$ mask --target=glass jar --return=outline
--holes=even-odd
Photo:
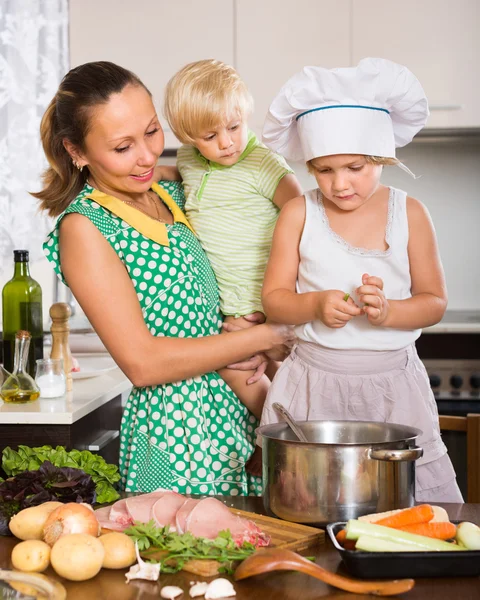
[[[35,381],[40,390],[40,394],[41,398],[55,398],[63,396],[66,392],[66,379],[63,368],[63,359],[49,359],[40,359],[36,361],[36,372]]]

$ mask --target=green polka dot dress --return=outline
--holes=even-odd
[[[171,489],[186,494],[261,495],[261,479],[246,473],[244,466],[254,450],[256,420],[217,373],[213,372],[178,382],[133,389],[124,411],[121,426],[120,469],[124,491],[147,492],[160,488]],[[199,242],[185,223],[177,221],[172,225],[166,225],[169,246],[157,243],[93,199],[98,191],[87,185],[60,217],[44,245],[44,252],[63,282],[59,258],[58,229],[63,215],[74,212],[82,214],[91,220],[110,244],[126,267],[136,291],[145,321],[152,335],[191,338],[219,334],[222,321],[215,278]],[[160,182],[160,188],[182,209],[184,201],[183,188],[178,182]]]

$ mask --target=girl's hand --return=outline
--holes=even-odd
[[[319,299],[316,312],[316,317],[324,323],[327,327],[336,328],[342,328],[353,318],[362,314],[362,310],[357,306],[351,297],[341,290],[329,290],[324,292],[319,292]]]
[[[383,281],[381,278],[367,274],[363,274],[362,279],[362,285],[356,291],[361,302],[365,304],[361,310],[365,314],[372,325],[381,326],[387,318],[389,311],[389,304],[383,292]]]

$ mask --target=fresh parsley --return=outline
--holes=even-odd
[[[220,563],[219,571],[225,573],[233,573],[233,562],[242,561],[256,551],[255,545],[245,541],[240,547],[236,545],[229,530],[221,531],[214,540],[194,536],[189,532],[182,534],[170,531],[168,526],[160,528],[155,525],[154,520],[146,524],[137,523],[125,531],[138,545],[139,550],[145,558],[149,558],[149,552],[152,556],[159,551],[166,551],[165,556],[152,562],[160,562],[162,573],[174,573],[180,571],[188,560],[214,560]]]

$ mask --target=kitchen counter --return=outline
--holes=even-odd
[[[423,329],[423,334],[429,333],[433,334],[448,333],[473,334],[480,333],[480,312],[477,310],[447,310],[444,316],[440,322],[432,326]]]
[[[68,600],[158,600],[160,587],[167,585],[177,585],[186,592],[179,600],[189,599],[188,592],[191,581],[199,581],[203,578],[184,572],[161,575],[159,582],[133,581],[127,585],[125,581],[125,570],[113,571],[104,569],[94,578],[85,582],[69,582],[62,580],[67,590]],[[337,600],[370,599],[374,596],[352,594],[335,589],[309,576],[300,573],[283,571],[259,576],[233,583],[237,593],[236,600],[315,600],[321,598],[329,598]],[[477,600],[480,596],[480,578],[445,578],[417,579],[414,589],[401,597],[410,600],[424,600],[431,597],[437,600],[450,600],[457,597],[463,600]],[[305,550],[302,554],[315,557],[317,563],[327,569],[347,574],[340,566],[340,557],[328,539],[325,544]],[[451,519],[468,520],[480,524],[480,504],[444,504]],[[224,497],[226,504],[244,510],[260,513],[264,513],[262,498],[244,497]],[[18,540],[0,537],[0,568],[11,568],[10,558],[11,550]],[[45,574],[59,579],[50,567]]]
[[[51,399],[40,399],[27,404],[17,404],[5,403],[0,398],[0,425],[12,424],[29,425],[71,425],[106,404],[119,395],[128,395],[132,385],[120,369],[117,368],[102,375],[85,379],[73,380],[73,391],[61,398]]]

